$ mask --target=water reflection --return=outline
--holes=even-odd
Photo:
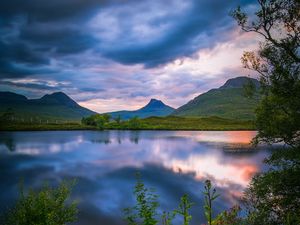
[[[27,185],[34,186],[40,186],[44,180],[49,180],[55,183],[64,178],[78,178],[78,185],[75,191],[75,196],[80,202],[81,211],[79,224],[124,224],[122,220],[122,208],[129,206],[133,201],[132,191],[134,184],[134,174],[137,169],[141,172],[146,184],[156,188],[160,196],[161,205],[165,209],[172,209],[176,206],[181,195],[188,192],[192,197],[193,201],[198,203],[193,210],[194,225],[203,222],[202,205],[201,187],[203,189],[203,181],[209,177],[223,194],[217,203],[217,212],[226,208],[237,202],[241,193],[255,173],[263,169],[262,160],[269,154],[265,146],[258,149],[253,149],[247,144],[256,133],[251,131],[211,132],[181,131],[101,131],[53,131],[51,132],[0,132],[0,139],[0,191],[0,201],[5,203],[0,210],[11,204],[16,197],[18,178],[24,177]]]

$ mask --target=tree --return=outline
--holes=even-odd
[[[256,143],[261,141],[271,143],[283,141],[291,146],[299,146],[300,142],[300,134],[299,130],[300,124],[300,57],[299,53],[300,35],[300,2],[297,0],[257,0],[260,7],[256,13],[256,19],[250,22],[247,15],[239,6],[232,14],[243,31],[248,32],[253,32],[263,37],[264,41],[260,45],[259,52],[252,51],[244,53],[242,60],[244,67],[255,71],[259,74],[264,96],[256,112],[257,117],[256,122],[258,133],[255,139]]]
[[[4,113],[0,116],[0,122],[7,122],[11,120],[13,119],[11,118],[13,118],[15,114],[12,108],[7,108]]]
[[[121,122],[121,115],[118,115],[118,116],[114,118],[115,122],[119,125]]]
[[[140,129],[142,124],[140,119],[136,116],[128,120],[128,123],[129,129]]]
[[[300,183],[299,179],[300,175],[300,149],[294,148],[290,148],[288,149],[282,149],[275,152],[266,162],[271,168],[268,172],[259,174],[254,177],[248,189],[246,189],[244,200],[245,205],[248,213],[247,224],[251,225],[260,224],[270,225],[277,224],[285,224],[289,225],[296,224],[300,224]]]
[[[21,187],[20,194],[20,198],[17,202],[14,208],[9,211],[6,217],[4,224],[7,225],[64,225],[69,222],[73,222],[76,220],[77,212],[77,203],[73,201],[69,204],[66,203],[69,199],[74,182],[72,183],[62,182],[58,188],[52,188],[46,185],[45,187],[38,192],[31,189],[26,195]]]
[[[87,117],[83,117],[81,121],[83,124],[97,127],[99,129],[104,129],[106,124],[108,124],[110,121],[111,116],[108,114],[97,114]]]
[[[300,72],[300,58],[299,54],[300,34],[300,4],[299,0],[258,0],[259,8],[255,14],[257,19],[249,23],[247,14],[238,7],[232,14],[237,21],[242,30],[246,32],[253,32],[260,35],[264,41],[260,44],[259,51],[245,52],[242,58],[243,67],[256,71],[259,75],[262,88],[263,97],[261,102],[256,111],[256,122],[258,133],[254,141],[255,143],[262,142],[272,143],[281,142],[285,143],[290,147],[278,150],[274,153],[265,161],[269,166],[270,169],[266,172],[256,175],[247,189],[245,193],[244,200],[247,211],[247,220],[246,224],[252,225],[261,224],[267,225],[300,224],[300,184],[299,180],[300,172]]]

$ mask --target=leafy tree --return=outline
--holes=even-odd
[[[257,116],[256,124],[258,130],[258,134],[255,141],[257,142],[264,141],[270,143],[282,141],[292,146],[298,146],[300,143],[300,134],[299,130],[300,124],[300,57],[299,53],[300,35],[300,2],[297,0],[257,0],[260,7],[256,13],[256,19],[249,21],[247,14],[238,7],[232,14],[243,31],[248,32],[253,32],[261,36],[264,40],[261,44],[258,52],[251,51],[244,53],[242,59],[243,67],[256,71],[260,76],[264,97],[256,112]]]
[[[300,183],[299,179],[300,175],[300,149],[294,148],[277,150],[271,157],[266,160],[271,169],[266,173],[259,174],[253,178],[251,184],[245,193],[244,200],[248,215],[248,224],[252,225],[257,224],[273,225],[274,224],[300,224]]]
[[[257,91],[257,89],[254,83],[255,82],[253,82],[249,79],[243,86],[243,95],[248,98],[254,98],[254,96]]]
[[[119,126],[121,122],[121,116],[119,114],[118,116],[114,118],[115,121]]]
[[[238,8],[231,14],[237,21],[242,30],[246,32],[253,32],[260,35],[263,39],[258,52],[245,52],[242,58],[242,62],[244,67],[255,71],[259,74],[264,97],[256,111],[256,122],[258,133],[254,141],[255,143],[262,142],[272,143],[283,142],[287,144],[290,148],[286,148],[276,152],[265,162],[270,166],[270,170],[264,173],[258,174],[252,181],[245,193],[245,203],[248,213],[247,224],[262,224],[266,225],[287,224],[299,224],[300,206],[300,184],[299,180],[300,172],[300,133],[299,129],[300,125],[300,57],[299,53],[300,35],[300,2],[297,0],[258,0],[259,8],[255,14],[257,18],[250,23],[246,13]]]
[[[12,108],[7,108],[4,113],[0,116],[0,122],[6,122],[12,120],[12,118],[13,118],[15,114]]]
[[[238,215],[240,211],[241,208],[238,206],[233,206],[232,208],[221,213],[213,220],[212,224],[215,225],[241,225],[245,224],[245,221],[241,218]]]
[[[24,194],[23,188],[21,188],[20,193],[20,198],[17,202],[14,208],[9,211],[6,217],[4,224],[7,225],[64,225],[70,222],[74,222],[76,220],[77,212],[77,206],[76,202],[72,202],[69,204],[65,203],[67,202],[70,196],[72,187],[73,187],[74,183],[62,182],[58,188],[52,188],[46,185],[44,188],[37,192],[32,189],[29,190],[28,194]]]
[[[83,117],[81,121],[83,124],[97,127],[99,129],[104,129],[105,127],[110,121],[111,116],[108,114],[96,114],[88,117]]]
[[[85,125],[96,126],[97,125],[94,119],[94,117],[90,116],[88,117],[84,117],[82,118],[81,123]]]
[[[137,129],[141,128],[141,126],[142,124],[140,119],[136,116],[137,117],[134,117],[130,119],[129,119],[128,123],[128,127],[131,129]]]
[[[109,114],[103,114],[102,116],[105,122],[105,123],[109,123],[111,118],[111,115]]]

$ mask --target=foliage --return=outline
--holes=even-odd
[[[239,206],[235,206],[230,209],[226,211],[224,211],[218,215],[213,219],[212,214],[213,216],[213,202],[221,195],[216,193],[216,189],[212,187],[211,181],[206,179],[205,184],[205,190],[203,193],[205,197],[205,202],[204,209],[206,220],[207,218],[208,225],[241,225],[244,223],[243,219],[238,216],[239,210],[240,212],[240,208]]]
[[[246,32],[253,32],[263,37],[264,42],[260,43],[260,47],[258,52],[245,52],[242,58],[243,67],[256,71],[259,75],[264,97],[256,111],[256,125],[258,129],[258,134],[253,143],[263,142],[272,143],[283,142],[291,147],[274,152],[266,162],[270,167],[269,171],[257,175],[246,190],[244,199],[247,212],[247,220],[246,224],[265,224],[263,225],[299,224],[300,206],[300,186],[299,182],[300,170],[300,134],[299,130],[300,124],[300,58],[299,54],[300,34],[300,2],[297,0],[259,0],[259,8],[256,13],[256,20],[249,22],[247,14],[238,8],[231,14],[237,21],[239,26]]]
[[[90,130],[97,129],[93,126],[92,126],[81,124],[77,122],[70,122],[68,123],[53,123],[43,124],[33,123],[35,124],[29,123],[5,123],[1,124],[0,129],[0,130],[11,131],[33,131],[56,130]]]
[[[140,174],[137,174],[137,183],[136,183],[134,192],[136,199],[136,204],[134,207],[130,208],[126,208],[124,211],[126,215],[126,217],[125,218],[129,225],[136,225],[142,223],[140,224],[147,225],[154,225],[158,223],[157,215],[157,209],[159,205],[158,201],[157,200],[158,196],[154,193],[153,189],[147,189],[141,179]]]
[[[142,122],[141,124],[141,120],[137,117],[132,117],[134,118],[129,119],[128,124],[128,128],[131,129],[137,129],[141,128]]]
[[[256,71],[260,75],[260,79],[263,89],[264,97],[259,106],[256,112],[257,116],[257,122],[258,134],[256,138],[256,142],[264,141],[271,143],[282,141],[292,146],[296,146],[300,144],[300,134],[299,130],[300,124],[300,58],[299,54],[300,36],[300,2],[297,0],[258,0],[260,7],[256,13],[256,20],[250,22],[246,13],[241,10],[241,8],[237,8],[232,14],[243,31],[248,32],[253,32],[263,37],[264,42],[260,43],[260,48],[258,52],[245,52],[242,58],[243,67]]]
[[[114,118],[115,122],[119,125],[121,122],[121,115],[118,115],[118,116]]]
[[[137,225],[141,224],[146,225],[151,225],[158,224],[159,220],[157,219],[159,215],[157,213],[159,204],[158,199],[158,195],[154,194],[153,189],[146,188],[140,177],[139,172],[137,175],[137,182],[135,186],[134,194],[136,198],[136,204],[135,206],[124,209],[125,219],[128,225]],[[223,212],[218,215],[214,219],[212,218],[213,210],[213,201],[217,199],[220,196],[216,192],[215,188],[213,188],[210,180],[205,180],[205,191],[203,192],[205,199],[205,203],[204,207],[205,211],[205,215],[207,219],[209,225],[241,225],[246,224],[244,220],[237,215],[240,211],[240,206],[235,206],[228,210]],[[178,216],[182,216],[183,220],[183,225],[188,225],[192,219],[190,212],[190,210],[194,204],[190,199],[188,195],[184,194],[181,198],[178,208],[170,212],[163,211],[161,218],[161,223],[164,225],[172,225],[174,218]]]
[[[20,193],[20,198],[17,202],[14,208],[9,211],[4,224],[7,225],[64,225],[70,222],[74,222],[76,220],[77,212],[77,203],[73,202],[69,204],[66,203],[70,197],[71,192],[74,182],[72,183],[62,182],[58,188],[52,188],[46,185],[46,186],[38,192],[30,189],[27,195],[24,192],[22,187]]]
[[[204,208],[205,216],[208,222],[208,225],[212,225],[213,218],[212,217],[212,204],[214,200],[220,196],[219,194],[216,194],[216,190],[214,187],[212,191],[212,187],[211,182],[210,180],[206,180],[205,183],[205,187],[204,185],[205,191],[203,193],[205,196],[205,203]]]
[[[109,123],[105,123],[103,129],[112,129],[145,130],[255,130],[254,123],[251,121],[244,121],[225,119],[216,117],[204,118],[187,118],[177,117],[171,116],[173,117],[154,117],[143,119],[139,119],[138,126],[133,129],[132,126],[129,126],[129,121],[120,121],[119,125],[116,121],[110,121]],[[57,122],[41,123],[15,122],[13,123],[9,122],[1,123],[0,130],[8,130],[12,131],[17,130],[84,130],[94,130],[98,129],[96,125],[87,125],[94,123],[87,122],[80,123],[73,121],[71,122]],[[87,116],[84,120],[87,120]]]
[[[257,89],[254,83],[254,82],[249,79],[243,86],[243,96],[247,98],[254,98],[254,96],[257,91]]]
[[[110,116],[109,114],[105,114],[99,115],[101,114],[96,114],[88,117],[83,117],[81,121],[83,125],[88,125],[97,127],[99,129],[104,129],[106,124],[110,122]]]
[[[13,118],[15,114],[12,108],[7,108],[0,116],[0,122],[2,123],[12,121]]]
[[[186,194],[184,194],[182,198],[181,196],[181,200],[178,209],[174,210],[175,215],[181,215],[183,218],[183,225],[189,225],[189,223],[192,218],[192,217],[189,212],[190,208],[194,205],[189,198],[190,197]]]
[[[300,175],[300,148],[291,148],[278,150],[270,157],[265,161],[271,168],[268,172],[257,175],[252,181],[245,193],[244,200],[246,208],[248,212],[248,224],[253,225],[258,223],[267,225],[280,224],[299,224],[300,220],[300,183],[299,179]]]
[[[164,211],[162,215],[162,225],[172,225],[172,221],[176,215],[174,212],[168,212]]]
[[[152,117],[143,119],[139,119],[139,126],[134,129],[157,130],[251,130],[255,129],[254,125],[252,121],[242,121],[229,119],[225,119],[216,117],[200,118],[188,118],[172,116],[167,117]],[[118,125],[115,123],[111,123],[107,124],[107,129],[132,129],[132,126],[130,126],[128,121],[123,121]]]
[[[215,225],[241,225],[245,224],[243,219],[238,216],[238,214],[241,209],[239,206],[233,206],[232,208],[221,213],[213,220],[212,224]]]

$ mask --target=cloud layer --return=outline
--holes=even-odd
[[[48,92],[58,91],[64,91],[82,104],[100,112],[126,108],[131,109],[141,106],[152,97],[159,98],[176,107],[180,106],[191,98],[200,93],[221,84],[229,77],[241,75],[239,59],[243,49],[255,46],[257,42],[253,37],[239,33],[233,20],[228,13],[238,5],[242,5],[250,10],[253,6],[253,0],[231,1],[209,0],[181,1],[177,0],[157,1],[139,1],[135,0],[123,1],[88,0],[55,0],[43,2],[36,0],[13,0],[0,2],[0,90],[8,90],[24,94],[30,97],[38,97]]]

